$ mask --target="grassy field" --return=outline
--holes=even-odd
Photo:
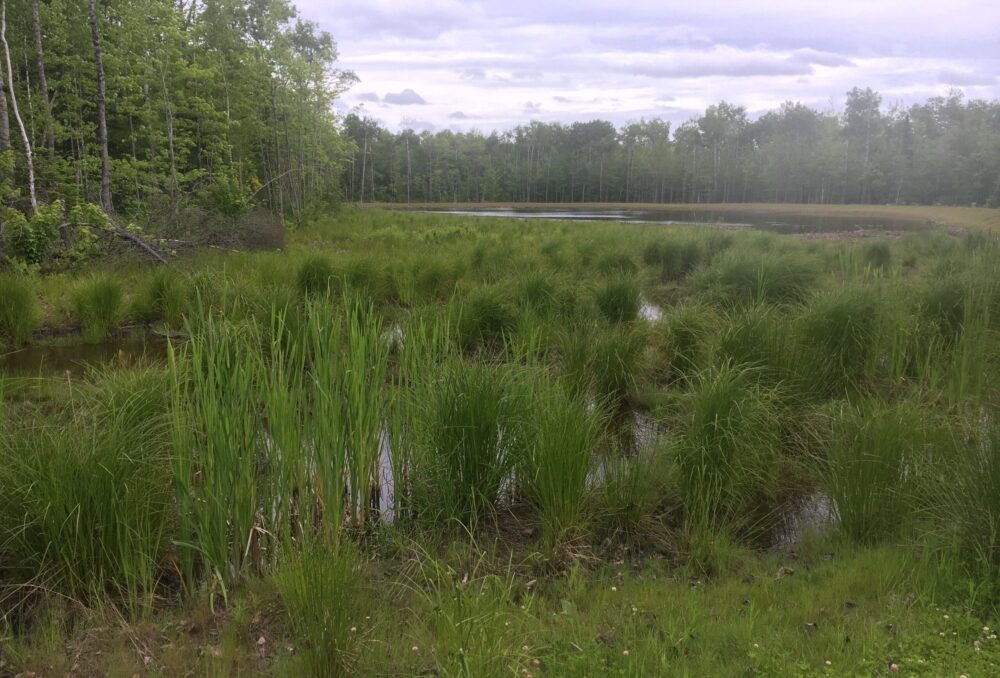
[[[84,375],[0,376],[0,675],[445,675],[468,676],[692,675],[995,675],[1000,660],[1000,426],[997,422],[1000,241],[988,232],[925,231],[857,242],[808,240],[759,232],[598,223],[480,219],[348,208],[291,234],[283,251],[201,254],[163,270],[127,264],[68,274],[0,277],[0,335],[9,352],[48,333],[79,332],[80,341],[101,342],[124,326],[145,326],[174,338],[164,351],[137,365],[112,361]]]

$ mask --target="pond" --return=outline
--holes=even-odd
[[[136,331],[96,344],[86,344],[78,343],[49,345],[45,344],[31,345],[19,348],[0,348],[0,375],[25,377],[69,374],[75,377],[84,375],[88,368],[97,367],[111,363],[126,365],[135,365],[145,362],[156,361],[161,362],[166,359],[167,341],[164,337],[144,332]]]
[[[551,209],[527,207],[499,208],[498,207],[411,208],[407,211],[477,217],[497,217],[521,219],[596,221],[674,225],[717,225],[729,228],[757,229],[786,234],[844,233],[861,232],[904,232],[928,230],[931,225],[914,220],[887,217],[831,215],[806,215],[793,213],[739,210],[697,210],[666,207],[658,208],[580,208]]]

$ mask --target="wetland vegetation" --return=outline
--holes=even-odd
[[[0,608],[4,671],[49,673],[220,672],[485,675],[890,674],[990,673],[1000,656],[993,629],[1000,604],[1000,426],[996,423],[1000,244],[992,233],[913,232],[899,237],[827,240],[709,227],[504,219],[347,209],[291,233],[283,251],[196,254],[167,269],[129,264],[64,275],[5,275],[0,331],[8,353],[56,328],[77,327],[90,342],[146,327],[171,339],[82,370],[28,373],[6,368],[0,379]]]

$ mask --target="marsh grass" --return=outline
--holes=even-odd
[[[807,390],[829,396],[859,390],[866,377],[874,373],[881,343],[881,334],[883,319],[883,303],[879,289],[870,285],[853,287],[822,294],[812,299],[796,320],[797,339],[800,345],[796,370],[801,381],[807,383]]]
[[[758,386],[752,370],[726,363],[697,375],[687,397],[685,416],[671,450],[678,485],[681,489],[686,523],[695,531],[707,528],[743,530],[752,527],[746,520],[752,510],[774,499],[781,459],[779,418],[774,395]]]
[[[331,287],[335,274],[334,268],[329,258],[324,255],[312,255],[301,263],[296,273],[296,285],[300,293],[304,296],[325,295]]]
[[[709,265],[698,270],[692,279],[693,286],[722,303],[731,305],[767,303],[771,304],[796,302],[805,298],[818,276],[818,266],[810,257],[801,253],[780,253],[765,251],[757,251],[747,248],[728,253],[718,258]]]
[[[848,537],[860,543],[872,543],[891,538],[911,526],[918,500],[925,489],[930,469],[935,468],[935,451],[938,464],[948,464],[948,435],[937,427],[933,417],[913,402],[886,403],[875,400],[863,400],[851,405],[845,405],[834,411],[833,435],[825,463],[825,487],[835,506],[840,528]]]
[[[602,315],[611,322],[625,322],[634,320],[638,316],[641,306],[641,286],[635,277],[625,274],[620,274],[614,276],[597,287],[594,293],[596,304]]]
[[[995,577],[1000,570],[1000,427],[991,414],[981,409],[972,422],[972,430],[968,435],[967,444],[960,447],[958,457],[950,467],[950,473],[945,474],[941,490],[948,519],[955,532],[960,553],[976,572],[987,577]]]
[[[515,329],[517,320],[517,312],[505,291],[496,285],[474,288],[457,308],[457,314],[453,323],[457,330],[457,338],[467,350],[482,347],[496,349],[502,345],[505,337]]]
[[[437,379],[419,391],[421,410],[417,420],[420,443],[415,453],[412,486],[415,512],[426,522],[442,525],[471,525],[495,511],[503,500],[503,490],[508,486],[514,470],[523,458],[528,436],[526,428],[529,393],[518,369],[499,365],[474,363],[461,359],[451,359],[441,366]]]
[[[537,509],[542,525],[546,550],[551,552],[557,545],[582,533],[588,479],[603,425],[601,409],[589,407],[585,400],[574,396],[557,383],[543,382],[535,386],[531,406],[529,440],[519,475],[526,498]]]
[[[3,424],[4,434],[0,438],[0,518],[3,526],[0,530],[0,580],[6,595],[38,587],[89,604],[100,604],[108,599],[132,617],[150,612],[157,597],[162,561],[170,538],[173,519],[168,446],[169,430],[162,406],[162,380],[148,372],[145,378],[107,373],[100,388],[92,392],[85,407],[63,410],[61,426],[32,416]],[[113,408],[102,400],[110,395],[114,398]],[[0,597],[16,601],[20,596]]]
[[[24,344],[30,340],[39,323],[37,304],[33,287],[30,280],[26,278],[7,273],[0,273],[0,337],[5,338],[15,344]]]
[[[346,543],[334,550],[311,544],[302,550],[289,553],[273,577],[299,648],[297,655],[300,664],[295,667],[299,675],[324,676],[343,676],[354,675],[353,668],[362,649],[362,642],[356,626],[364,615],[362,575],[358,571],[358,557]]]
[[[73,306],[76,318],[81,328],[85,342],[97,344],[118,328],[124,316],[124,294],[120,283],[109,274],[97,274],[79,283],[72,293]]]
[[[134,304],[135,315],[144,321],[164,321],[171,329],[179,329],[183,327],[184,316],[189,304],[189,290],[185,280],[179,274],[167,269],[157,269],[144,283]]]
[[[572,326],[560,332],[557,341],[561,357],[559,370],[567,386],[575,393],[594,395],[613,409],[627,401],[634,393],[647,338],[642,330],[629,326],[603,326],[594,322]]]

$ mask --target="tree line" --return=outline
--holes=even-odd
[[[1000,205],[1000,101],[968,100],[957,90],[909,107],[894,106],[884,111],[880,94],[869,88],[850,90],[842,113],[824,113],[799,103],[787,103],[751,122],[745,107],[720,102],[673,130],[669,122],[657,119],[634,121],[618,129],[602,120],[569,124],[533,122],[495,133],[389,131],[371,118],[351,114],[344,120],[344,130],[356,146],[343,175],[343,193],[349,200],[396,202],[627,202],[656,203],[752,202]]]
[[[354,77],[336,68],[337,48],[331,36],[301,18],[288,0],[3,0],[0,48],[0,210],[7,241],[22,241],[69,218],[77,206],[98,205],[104,213],[161,219],[192,205],[233,217],[260,203],[289,219],[300,218],[311,204],[337,196],[340,170],[351,144],[341,133],[331,103]]]

